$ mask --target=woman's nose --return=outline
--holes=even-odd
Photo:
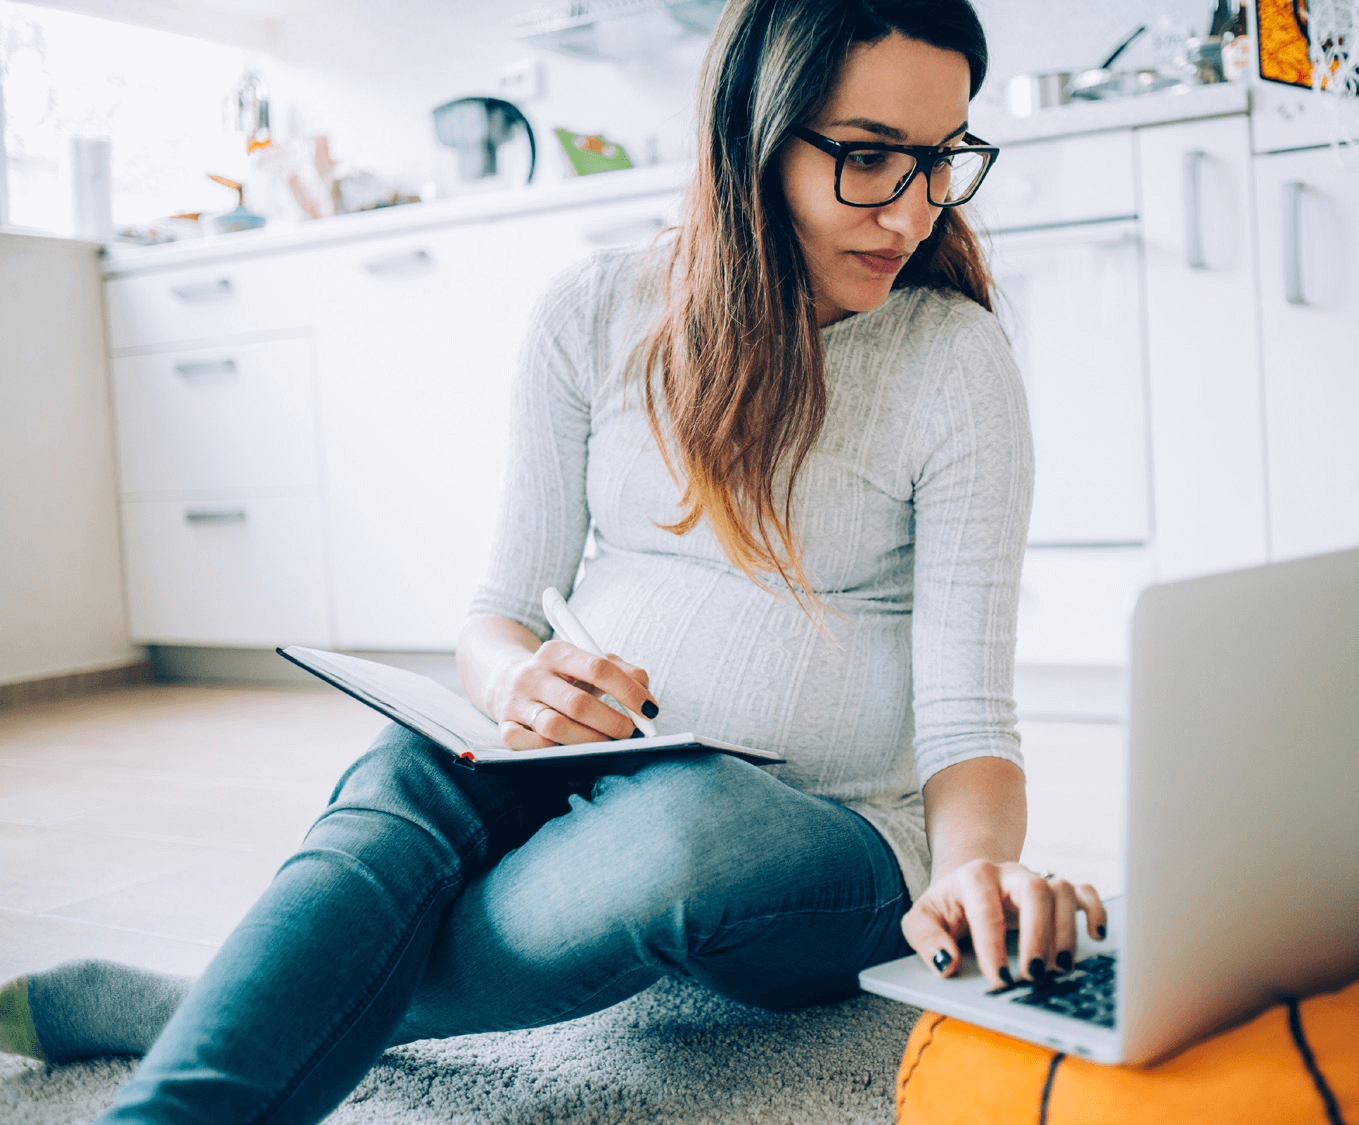
[[[927,177],[918,174],[901,195],[878,212],[878,223],[886,228],[901,233],[910,243],[919,243],[929,237],[935,220],[941,209],[929,203]]]

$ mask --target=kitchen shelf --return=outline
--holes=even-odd
[[[569,3],[531,11],[516,21],[516,33],[519,38],[542,49],[584,58],[625,60],[644,48],[667,44],[677,38],[710,34],[723,7],[723,0],[573,0]]]

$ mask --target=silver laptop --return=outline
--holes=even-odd
[[[1144,1064],[1290,996],[1303,996],[1359,978],[1359,549],[1149,587],[1134,612],[1125,766],[1127,811],[1125,894],[1111,900],[1108,939],[1098,944],[1081,937],[1072,973],[993,995],[970,954],[953,977],[941,981],[914,956],[866,969],[859,978],[864,989],[1100,1062]],[[1021,976],[1011,934],[1011,973]]]

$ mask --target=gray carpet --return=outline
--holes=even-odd
[[[327,1120],[327,1125],[485,1125],[632,1125],[645,1122],[679,1122],[700,1125],[891,1125],[896,1071],[917,1010],[866,994],[839,1004],[778,1015],[726,1001],[686,981],[666,980],[606,1012],[548,1028],[416,1043],[388,1051],[361,1084]],[[0,1120],[9,1125],[73,1125],[86,1122],[108,1104],[136,1065],[132,1059],[103,1059],[52,1068],[0,1055]]]

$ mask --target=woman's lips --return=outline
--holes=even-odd
[[[876,274],[894,274],[899,271],[905,260],[905,254],[886,255],[873,252],[849,252],[852,256],[868,269]]]

